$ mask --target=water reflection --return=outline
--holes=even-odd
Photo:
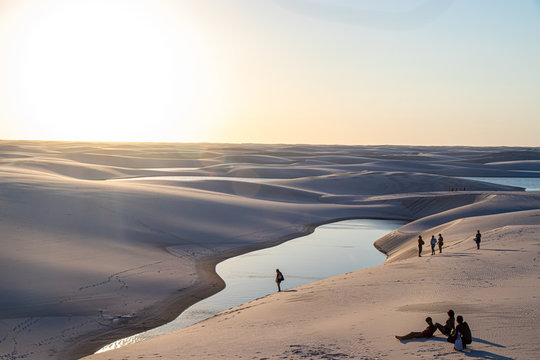
[[[360,219],[362,220],[349,220],[320,226],[312,234],[291,240],[275,247],[260,250],[225,260],[217,265],[216,272],[226,281],[226,288],[220,292],[195,304],[182,313],[176,320],[155,329],[120,340],[99,351],[104,351],[172,332],[188,326],[205,319],[219,312],[269,294],[276,292],[277,288],[274,280],[276,267],[284,273],[285,280],[280,287],[285,290],[326,278],[351,271],[378,265],[385,261],[385,255],[376,250],[373,245],[374,241],[404,224],[402,221]]]

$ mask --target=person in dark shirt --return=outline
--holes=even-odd
[[[422,249],[423,244],[424,246],[424,242],[420,234],[418,237],[418,256],[421,257]]]
[[[419,332],[410,332],[409,334],[402,336],[395,336],[398,340],[402,341],[407,340],[419,338],[428,338],[432,337],[437,328],[433,323],[431,317],[427,317],[425,320],[428,325],[423,331]]]
[[[477,232],[475,236],[474,241],[476,242],[477,248],[478,249],[480,249],[481,238],[481,234],[479,230],[477,230]]]
[[[431,255],[435,255],[435,247],[437,243],[437,240],[433,234],[432,237],[430,241],[431,248],[432,252]]]
[[[435,325],[440,332],[445,335],[448,336],[451,334],[455,327],[455,320],[454,316],[455,314],[453,310],[448,310],[447,315],[448,313],[448,318],[444,326],[440,323],[436,323]]]
[[[438,237],[438,245],[440,253],[442,253],[442,249],[444,242],[443,243],[443,238],[441,234],[439,234]]]
[[[456,318],[458,324],[448,338],[447,341],[451,343],[455,343],[458,335],[462,337],[463,348],[466,348],[466,345],[472,343],[472,334],[470,328],[461,315]]]
[[[278,288],[278,292],[282,291],[281,290],[280,285],[283,280],[284,282],[284,277],[282,273],[281,273],[279,269],[276,269],[276,277],[275,281],[276,283]]]

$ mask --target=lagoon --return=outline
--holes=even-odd
[[[521,187],[525,189],[525,191],[536,191],[540,190],[540,177],[537,178],[533,177],[528,178],[510,177],[460,177],[463,179],[479,181],[488,182],[500,185],[514,186]]]
[[[193,305],[182,313],[176,320],[157,328],[117,341],[102,348],[99,352],[110,350],[172,332],[189,326],[230,308],[276,292],[277,288],[274,281],[276,268],[280,269],[286,278],[281,287],[285,290],[344,273],[378,265],[384,262],[386,256],[373,246],[374,241],[403,225],[404,221],[361,219],[336,222],[320,226],[311,234],[291,240],[273,247],[255,251],[225,260],[216,266],[216,272],[224,279],[226,286],[224,290]]]

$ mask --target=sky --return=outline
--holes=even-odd
[[[111,141],[348,144],[369,145],[379,144],[513,146],[540,146],[540,0],[115,0],[0,0],[0,139]]]

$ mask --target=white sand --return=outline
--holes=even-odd
[[[186,306],[224,286],[212,271],[216,262],[233,255],[273,244],[311,230],[314,225],[336,219],[360,217],[415,220],[377,242],[378,247],[391,255],[385,265],[340,276],[252,302],[170,335],[96,356],[101,359],[165,358],[250,358],[355,357],[459,357],[442,338],[401,344],[392,336],[424,328],[423,320],[428,314],[441,323],[449,307],[465,317],[473,329],[475,357],[530,358],[538,348],[535,333],[538,321],[538,249],[540,193],[452,178],[447,176],[506,175],[512,161],[527,160],[527,170],[540,170],[540,162],[531,161],[533,151],[524,149],[241,145],[113,144],[25,142],[0,142],[0,224],[2,247],[0,267],[0,358],[71,359],[88,354],[111,341],[173,319]],[[286,179],[262,184],[211,180],[195,181],[107,181],[103,180],[169,174],[256,176]],[[425,238],[442,231],[448,247],[442,256],[416,258],[416,237],[421,232]],[[483,250],[476,251],[471,238],[478,227],[484,234]],[[173,172],[149,168],[200,168]],[[447,191],[457,187],[466,191]]]

